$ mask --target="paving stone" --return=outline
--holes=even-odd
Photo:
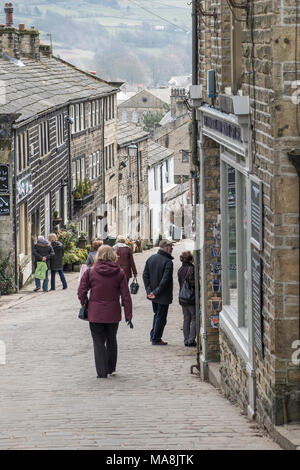
[[[58,290],[45,294],[38,292],[32,295],[32,285],[27,288],[27,294],[22,294],[6,308],[0,309],[0,339],[7,344],[7,364],[0,366],[1,381],[0,404],[1,414],[0,449],[142,449],[154,450],[209,449],[280,449],[270,438],[254,429],[238,407],[234,406],[209,384],[201,382],[198,377],[190,374],[190,366],[196,362],[196,349],[183,347],[182,313],[177,301],[178,292],[177,283],[178,255],[184,248],[184,244],[177,244],[174,250],[176,261],[174,273],[175,289],[174,303],[170,308],[164,338],[170,345],[163,347],[153,347],[148,339],[153,317],[151,302],[145,298],[141,275],[145,261],[154,251],[135,255],[139,275],[140,291],[134,298],[134,329],[130,330],[123,320],[118,331],[119,356],[116,375],[106,380],[97,380],[94,365],[93,349],[88,324],[77,319],[79,307],[76,292],[78,284],[76,273],[68,274],[69,290]]]

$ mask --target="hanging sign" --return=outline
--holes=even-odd
[[[250,241],[259,251],[262,250],[262,182],[254,177],[250,177],[251,195],[251,232]]]
[[[17,182],[17,198],[18,202],[22,201],[25,197],[32,193],[33,189],[31,173],[21,179]]]
[[[7,165],[1,164],[0,167],[0,193],[2,194],[4,193],[5,194],[9,193],[9,166]]]
[[[257,251],[252,247],[251,258],[251,266],[252,288],[252,306],[253,322],[254,340],[254,344],[261,357],[263,357],[263,330],[262,307],[262,272],[261,259]]]
[[[8,195],[0,195],[0,216],[9,216],[10,214],[10,196]]]

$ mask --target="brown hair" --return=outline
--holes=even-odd
[[[193,263],[194,259],[192,253],[189,251],[184,251],[186,252],[182,252],[180,256],[180,261],[184,263],[189,263],[187,262]]]
[[[95,263],[101,261],[107,261],[116,262],[118,257],[117,256],[116,252],[113,249],[113,248],[108,245],[102,245],[98,250],[95,257]]]
[[[92,244],[92,251],[96,251],[103,245],[103,241],[99,240],[95,240]]]
[[[57,241],[57,235],[55,233],[51,233],[48,237],[49,242],[51,243],[55,241]]]

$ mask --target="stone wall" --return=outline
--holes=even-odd
[[[241,87],[243,94],[250,95],[252,123],[252,151],[253,173],[263,181],[263,249],[261,255],[263,266],[263,327],[264,359],[256,354],[257,417],[267,424],[274,423],[280,424],[287,420],[300,420],[299,396],[300,392],[300,369],[292,363],[292,343],[299,338],[299,181],[295,170],[286,155],[289,150],[300,147],[300,109],[292,101],[292,95],[295,91],[296,70],[300,68],[300,46],[295,59],[295,9],[296,1],[286,0],[250,2],[248,12],[239,9],[235,10],[236,16],[245,20],[242,24],[242,72]],[[225,87],[231,86],[231,52],[230,13],[227,0],[217,0],[212,2],[200,2],[205,10],[216,11],[217,18],[199,18],[199,81],[203,86],[206,102],[206,71],[211,68],[216,70],[216,93],[224,92]],[[238,359],[232,360],[235,351],[222,331],[220,337],[223,382],[226,393],[246,408],[248,394],[239,392],[240,388],[247,383],[247,376],[242,363]],[[298,22],[298,42],[300,26]]]

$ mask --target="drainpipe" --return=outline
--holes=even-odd
[[[103,119],[102,128],[102,150],[103,170],[102,181],[103,213],[104,217],[103,222],[103,229],[102,238],[107,238],[108,236],[107,230],[104,235],[104,231],[105,227],[107,229],[107,214],[105,202],[105,191],[106,187],[105,180],[105,170],[106,172],[105,165],[105,132],[106,110],[106,101],[107,97],[104,97],[103,100],[102,121]]]
[[[195,300],[196,318],[197,340],[197,348],[196,365],[191,366],[191,374],[194,368],[199,372],[197,372],[200,376],[200,352],[201,344],[200,333],[201,329],[200,318],[200,262],[199,231],[198,222],[199,218],[197,212],[199,209],[199,166],[198,143],[198,124],[196,116],[196,108],[193,106],[192,113],[192,162],[195,167],[194,180],[194,190],[195,194],[194,203],[194,209],[195,231],[196,235],[194,255],[195,271]],[[192,85],[198,85],[198,17],[196,0],[192,0]],[[202,313],[202,319],[203,317],[203,311]]]
[[[68,129],[68,183],[69,203],[69,221],[72,221],[73,215],[73,210],[72,189],[72,165],[71,144],[71,125],[72,125],[70,117],[70,105],[68,108],[68,115],[67,119]]]
[[[17,177],[17,163],[16,146],[17,138],[16,125],[12,124],[13,134],[14,147],[13,156],[13,219],[14,235],[13,233],[14,239],[14,279],[16,292],[20,291],[19,290],[18,267],[18,256],[17,233]]]
[[[163,165],[161,162],[160,167],[160,179],[161,197],[161,216],[160,225],[161,225],[160,229],[162,238],[164,238],[163,233]]]

